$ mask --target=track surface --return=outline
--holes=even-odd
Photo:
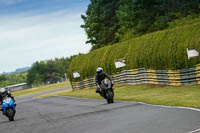
[[[16,117],[14,122],[9,122],[5,116],[0,115],[0,131],[6,133],[187,133],[195,130],[200,128],[200,112],[195,111],[186,109],[181,109],[158,107],[154,107],[150,105],[146,105],[138,103],[117,101],[116,103],[112,104],[104,104],[107,102],[104,100],[95,100],[83,99],[68,97],[61,97],[57,96],[53,97],[41,99],[33,99],[28,100],[27,98],[22,102],[18,102]]]
[[[64,90],[69,89],[71,89],[71,87],[65,87],[67,88],[63,88],[52,90],[47,91],[34,94],[25,96],[18,97],[17,96],[16,101],[22,103],[20,102],[29,101],[35,98],[35,97],[47,94],[55,92]]]

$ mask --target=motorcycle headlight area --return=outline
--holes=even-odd
[[[7,99],[3,100],[4,103],[9,104],[10,103],[10,99]]]
[[[109,82],[109,80],[108,79],[104,79],[104,84],[106,84],[106,86]]]

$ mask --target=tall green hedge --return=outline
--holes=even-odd
[[[122,69],[132,69],[145,67],[151,69],[180,69],[192,67],[196,64],[200,63],[200,57],[195,58],[188,61],[187,55],[186,48],[192,49],[194,48],[200,51],[200,22],[197,23],[191,25],[187,25],[153,33],[149,34],[136,38],[113,45],[104,47],[93,51],[87,54],[78,56],[73,60],[68,71],[68,75],[71,81],[75,81],[86,78],[86,77],[90,77],[95,75],[95,71],[98,66],[104,68],[104,71],[110,74],[116,73],[117,71],[121,71],[115,68],[114,61],[121,58],[125,58],[127,66]],[[78,72],[81,74],[81,78],[77,79],[72,79],[73,72]]]

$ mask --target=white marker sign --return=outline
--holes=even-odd
[[[187,47],[188,60],[189,59],[199,56],[199,52],[194,49],[190,50],[189,51]]]
[[[77,72],[74,72],[73,75],[74,78],[79,78],[80,76],[81,75]]]
[[[115,67],[117,68],[121,68],[126,66],[125,59],[120,59],[115,62]]]

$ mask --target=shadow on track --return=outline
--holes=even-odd
[[[20,118],[22,119],[17,119],[13,121],[10,121],[5,119],[5,121],[0,122],[0,126],[1,125],[9,123],[12,123],[25,120],[24,118]]]

